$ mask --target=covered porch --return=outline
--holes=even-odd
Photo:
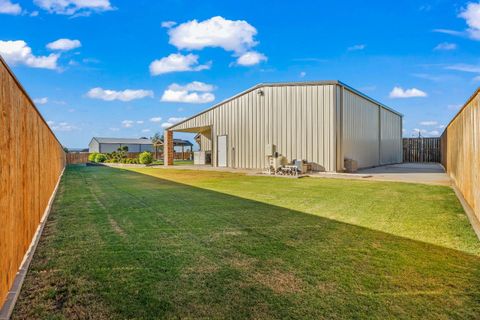
[[[214,144],[212,138],[212,126],[199,126],[199,127],[176,129],[166,129],[164,136],[164,141],[163,145],[164,151],[163,158],[164,156],[164,166],[172,165],[175,158],[175,147],[177,146],[175,142],[179,140],[174,138],[174,132],[183,132],[194,133],[196,134],[194,140],[198,143],[199,147],[198,151],[193,152],[193,144],[190,143],[190,151],[192,151],[193,160],[195,165],[202,165],[213,166],[213,154],[212,152]]]

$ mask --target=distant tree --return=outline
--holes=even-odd
[[[161,135],[158,131],[157,134],[156,132],[152,138],[151,138],[153,146],[155,150],[155,159],[158,159],[158,150],[163,144],[163,135]]]
[[[67,147],[64,146],[62,147],[65,153],[69,153],[69,151]]]

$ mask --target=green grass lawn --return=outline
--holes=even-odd
[[[193,160],[174,160],[174,165],[193,165]],[[164,161],[162,160],[155,160],[154,159],[153,164],[159,165],[163,165],[164,163]]]
[[[125,319],[176,318],[227,318],[392,319],[478,319],[480,312],[480,244],[452,190],[441,186],[335,179],[254,177],[231,173],[149,168],[127,170],[104,167],[71,167],[66,172],[14,312],[13,319],[64,318]]]

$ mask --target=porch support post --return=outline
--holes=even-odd
[[[164,165],[167,166],[173,165],[174,159],[174,152],[173,135],[173,131],[167,130],[165,130],[164,137]]]

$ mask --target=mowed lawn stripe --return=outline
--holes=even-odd
[[[94,318],[99,319],[200,318],[381,318],[476,318],[480,312],[480,246],[451,188],[410,184],[322,179],[281,179],[216,172],[152,169],[121,170],[112,168],[71,166],[65,173],[48,222],[25,282],[13,318]]]

